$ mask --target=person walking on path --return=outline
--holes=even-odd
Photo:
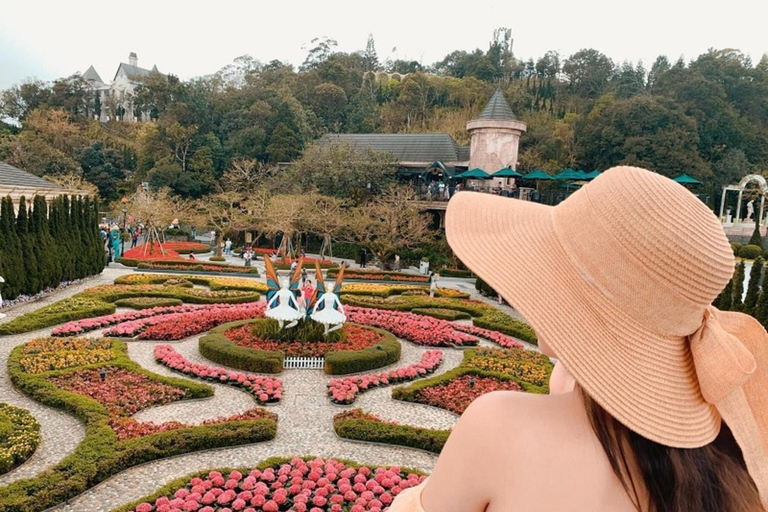
[[[231,239],[227,238],[225,242],[224,254],[229,255],[231,255],[232,251],[231,252],[232,243]]]
[[[134,230],[131,235],[131,248],[135,248],[137,246],[138,236],[138,231],[136,230]]]
[[[430,298],[434,298],[436,290],[437,290],[437,282],[439,279],[439,274],[433,273],[435,272],[430,271],[429,278],[429,285],[430,289],[429,294]]]
[[[247,267],[251,267],[251,263],[253,255],[253,254],[250,248],[248,248],[244,253],[243,257],[244,259],[244,266]]]
[[[366,268],[367,260],[367,253],[365,248],[361,248],[359,253],[360,261],[360,267],[362,268]]]
[[[399,254],[396,254],[394,257],[394,270],[399,271],[400,269],[400,258]]]

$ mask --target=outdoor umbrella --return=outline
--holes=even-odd
[[[568,168],[555,175],[552,179],[559,180],[577,180],[582,178],[577,172],[572,169]]]
[[[587,180],[591,180],[599,176],[600,174],[601,173],[597,170],[593,170],[593,171],[584,175],[582,179]]]
[[[481,169],[476,168],[471,170],[465,171],[455,176],[456,178],[467,179],[488,179],[492,177],[488,173]]]
[[[702,182],[694,178],[687,175],[687,174],[683,174],[673,179],[678,183],[685,185],[700,185]]]
[[[534,180],[551,180],[554,178],[542,170],[535,170],[531,172],[522,176],[523,179]]]
[[[515,178],[522,177],[522,175],[509,167],[506,167],[492,174],[492,178],[508,178],[513,177]]]

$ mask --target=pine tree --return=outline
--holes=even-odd
[[[764,259],[759,255],[754,261],[751,269],[743,311],[746,313],[754,316],[760,288],[760,283],[762,279],[764,264]]]
[[[733,277],[726,285],[716,300],[716,307],[722,311],[730,311],[732,307],[733,301]]]
[[[50,227],[49,223],[50,219],[47,202],[43,196],[35,196],[33,200],[33,211],[31,220],[36,236],[35,251],[41,274],[41,283],[43,288],[52,287],[56,287],[60,281],[60,264],[56,254],[55,245],[50,233]]]
[[[3,296],[9,299],[15,298],[22,293],[25,285],[24,264],[21,243],[16,233],[16,220],[14,212],[13,203],[10,196],[6,196],[0,203],[0,227],[3,233],[3,251],[4,256],[3,269],[6,282],[3,286]]]
[[[758,297],[757,303],[755,308],[755,312],[753,316],[764,326],[768,325],[768,294],[765,290],[761,290]]]
[[[743,307],[744,284],[745,276],[745,265],[744,261],[740,261],[737,265],[733,280],[733,294],[731,310],[736,311],[742,311]]]
[[[749,245],[756,245],[762,248],[762,238],[760,230],[760,220],[758,214],[755,226],[755,228],[751,237],[749,241]]]
[[[35,234],[30,232],[29,214],[25,197],[21,196],[19,202],[19,209],[16,221],[16,229],[18,237],[20,241],[24,268],[24,272],[22,293],[33,295],[41,291],[40,273],[35,252]]]

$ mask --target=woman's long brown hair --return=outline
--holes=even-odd
[[[757,490],[747,471],[741,452],[728,427],[723,423],[720,433],[714,442],[698,449],[681,449],[668,447],[652,441],[633,432],[616,420],[582,390],[586,410],[594,431],[606,454],[613,470],[634,503],[639,512],[766,512],[761,504]],[[640,499],[647,494],[647,500]]]

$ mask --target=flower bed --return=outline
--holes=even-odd
[[[240,372],[190,362],[180,354],[170,345],[157,345],[154,351],[155,357],[158,362],[172,369],[189,376],[242,388],[249,392],[262,404],[278,402],[282,397],[282,383],[279,379]]]
[[[429,291],[428,287],[419,285],[393,284],[354,283],[347,283],[342,288],[341,295],[360,295],[385,298],[396,295],[424,297],[428,296]],[[462,299],[469,299],[469,294],[450,288],[437,288],[434,296],[439,297]]]
[[[482,328],[471,325],[459,324],[454,324],[453,328],[459,331],[483,338],[484,338],[497,344],[504,348],[523,348],[523,345],[516,339],[496,331]]]
[[[159,424],[152,422],[140,422],[132,418],[126,417],[112,417],[110,420],[110,425],[117,435],[119,440],[131,439],[167,431],[193,427],[193,426],[174,421],[166,422]],[[261,419],[267,419],[273,421],[277,421],[277,415],[262,408],[252,408],[242,413],[233,415],[228,417],[222,417],[204,421],[202,425],[208,426],[240,421],[247,421]]]
[[[456,331],[451,323],[446,321],[411,313],[349,306],[345,310],[349,321],[359,324],[377,327],[388,331],[399,337],[420,345],[433,346],[473,346],[477,344],[476,338],[463,332]]]
[[[126,322],[162,315],[197,311],[209,309],[209,306],[203,305],[183,305],[179,306],[158,307],[138,311],[115,314],[69,322],[53,329],[52,336],[70,336]]]
[[[25,462],[35,451],[40,442],[40,425],[31,413],[23,409],[0,402],[0,474],[4,474]]]
[[[415,448],[439,454],[450,434],[450,430],[429,429],[398,424],[397,422],[383,420],[370,413],[366,413],[359,409],[353,409],[336,415],[333,422],[335,432],[343,438],[361,441],[397,445]]]
[[[19,360],[23,370],[29,373],[41,373],[75,367],[88,365],[110,361],[116,356],[112,350],[84,350],[82,351],[64,351],[43,353],[24,357]]]
[[[0,325],[0,335],[6,335],[17,334],[36,330],[72,320],[88,317],[111,314],[115,311],[115,305],[103,301],[97,298],[78,294],[69,298],[61,300],[16,318],[6,323]]]
[[[453,321],[464,319],[471,319],[471,315],[469,313],[443,308],[416,308],[411,311],[416,314],[428,316],[442,320]]]
[[[254,274],[258,275],[258,270],[254,267],[237,266],[211,263],[201,263],[195,260],[167,261],[160,261],[152,260],[138,263],[136,267],[140,269],[157,270],[167,270],[184,271],[207,272],[231,273],[250,274]]]
[[[265,304],[261,303],[250,303],[242,305],[214,305],[201,310],[197,310],[190,312],[174,313],[135,320],[122,323],[104,331],[104,336],[131,337],[138,336],[139,339],[167,340],[177,340],[207,331],[219,325],[234,321],[263,316]]]
[[[12,510],[16,512],[37,512],[64,502],[112,476],[133,466],[160,458],[202,450],[265,441],[275,437],[277,429],[276,422],[268,418],[244,421],[235,421],[209,426],[203,425],[162,432],[119,441],[109,424],[110,412],[100,403],[89,397],[60,389],[44,374],[30,374],[23,371],[19,361],[24,354],[24,346],[13,348],[8,361],[8,375],[16,388],[42,404],[66,411],[85,423],[85,437],[65,459],[34,477],[20,480],[0,488],[0,510]],[[110,367],[123,369],[131,373],[143,375],[155,382],[183,391],[187,399],[212,396],[213,392],[209,386],[184,379],[167,378],[145,371],[127,357],[125,343],[112,341],[112,349],[118,356],[109,363]],[[71,370],[53,372],[58,376],[67,375]]]
[[[384,372],[378,374],[360,375],[338,379],[330,379],[328,386],[328,395],[333,403],[345,405],[353,403],[358,394],[370,389],[413,380],[427,375],[435,371],[442,361],[442,352],[435,350],[430,350],[423,354],[421,362],[409,365],[405,367]]]
[[[168,260],[181,259],[181,254],[197,253],[199,254],[211,252],[210,246],[204,244],[193,242],[167,242],[162,244],[162,251],[158,242],[154,242],[152,247],[146,244],[136,247],[127,251],[123,254],[123,258],[129,260]]]
[[[170,484],[151,496],[125,507],[118,508],[113,512],[161,512],[175,510],[199,510],[203,512],[226,511],[303,512],[380,511],[385,510],[399,493],[408,488],[418,486],[426,477],[397,467],[359,467],[351,463],[344,463],[333,460],[292,458],[268,460],[253,470],[233,471],[223,473],[216,471],[184,478]]]
[[[371,269],[347,269],[345,272],[345,279],[355,280],[354,279],[370,281],[392,281],[415,282],[421,282],[425,283],[429,281],[429,277],[424,275],[410,274],[394,271],[387,271]],[[336,270],[329,270],[328,277],[337,277],[338,271]]]
[[[510,375],[519,380],[539,386],[547,386],[552,365],[548,357],[541,353],[529,350],[514,349],[510,350],[487,348],[477,348],[471,357],[464,361],[464,365],[471,368]]]
[[[120,299],[114,302],[117,307],[124,307],[139,310],[150,309],[160,307],[182,306],[183,302],[181,299],[173,298],[151,297],[134,297],[136,298]]]
[[[121,276],[114,280],[115,284],[129,285],[150,284],[167,284],[174,281],[186,281],[195,284],[208,286],[212,290],[221,290],[225,289],[236,290],[249,290],[261,292],[267,292],[267,287],[265,283],[251,278],[239,278],[215,276],[201,276],[193,275],[175,276],[167,274],[134,273]]]
[[[293,340],[287,341],[267,338],[259,333],[258,326],[263,322],[257,322],[225,332],[227,338],[237,345],[244,347],[267,351],[281,351],[285,356],[294,357],[323,357],[329,352],[360,350],[369,347],[374,346],[381,341],[383,337],[379,332],[348,324],[344,325],[342,329],[330,334],[335,337],[330,340]],[[272,320],[264,320],[263,323],[277,323]],[[282,331],[290,336],[293,330]],[[312,323],[319,327],[321,325]]]
[[[186,396],[185,390],[153,380],[149,376],[118,367],[107,366],[100,369],[86,369],[65,373],[61,375],[49,377],[49,381],[53,383],[57,388],[94,399],[101,404],[113,415],[130,416],[143,409],[148,407],[161,405],[180,400]],[[105,377],[102,381],[99,370],[106,371]]]
[[[513,381],[503,381],[494,377],[481,377],[470,375],[461,375],[442,385],[424,388],[417,393],[413,401],[424,404],[442,408],[461,415],[473,400],[484,394],[498,390],[521,391],[520,385]]]
[[[38,354],[46,352],[54,352],[67,350],[76,351],[103,349],[108,349],[112,346],[110,340],[91,338],[70,338],[66,339],[49,337],[43,338],[36,338],[24,344],[22,352],[25,354]]]

